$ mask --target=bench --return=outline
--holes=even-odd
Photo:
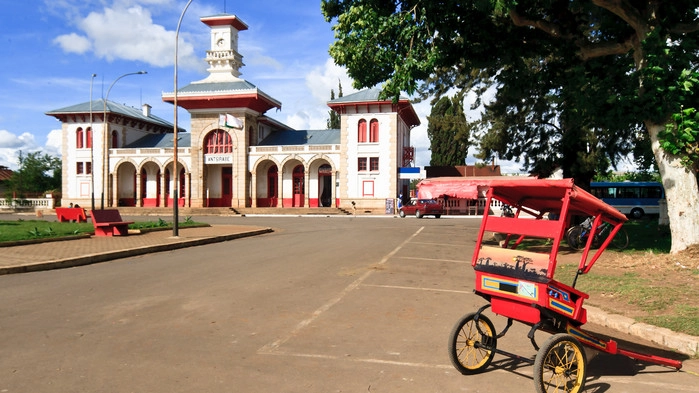
[[[128,225],[134,222],[127,222],[122,220],[118,210],[114,209],[104,209],[102,210],[91,210],[91,214],[94,230],[95,228],[95,236],[107,236],[128,235]]]
[[[68,208],[56,207],[55,209],[57,218],[59,222],[73,222],[71,221],[80,222],[87,222],[87,217],[84,209],[80,207],[76,208]]]

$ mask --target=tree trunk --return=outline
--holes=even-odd
[[[671,253],[676,253],[683,250],[692,245],[699,244],[699,189],[696,175],[681,164],[678,157],[667,154],[659,145],[658,134],[665,126],[646,121],[646,126],[649,131],[652,147],[662,180],[666,196],[672,243],[671,248]]]

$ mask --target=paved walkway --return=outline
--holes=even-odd
[[[121,258],[224,241],[271,232],[271,228],[248,226],[224,225],[215,225],[209,227],[187,228],[179,228],[177,237],[173,237],[172,229],[160,231],[150,231],[142,233],[133,232],[128,236],[104,237],[85,237],[69,240],[18,245],[0,247],[0,275],[70,267],[91,264]]]

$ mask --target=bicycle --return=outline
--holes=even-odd
[[[566,233],[565,238],[569,246],[576,250],[582,250],[587,243],[592,227],[594,218],[592,215],[580,224],[570,227]],[[596,228],[592,243],[592,248],[599,248],[602,244],[609,236],[613,226],[606,222],[604,222]],[[616,234],[609,245],[616,249],[621,250],[625,249],[629,243],[629,238],[626,230],[622,227]]]

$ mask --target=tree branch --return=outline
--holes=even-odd
[[[628,23],[631,28],[635,30],[640,39],[644,38],[650,28],[640,12],[627,1],[629,0],[592,0],[592,3],[618,16],[627,23]]]
[[[593,58],[611,55],[621,55],[627,53],[635,47],[637,42],[635,37],[633,36],[622,42],[605,43],[592,45],[580,46],[580,50],[578,52],[579,57],[583,60],[588,60]]]
[[[513,22],[515,26],[522,27],[528,26],[536,28],[543,31],[552,36],[557,38],[562,37],[560,29],[558,25],[542,20],[536,20],[530,19],[522,15],[514,9],[509,9],[509,15]]]

